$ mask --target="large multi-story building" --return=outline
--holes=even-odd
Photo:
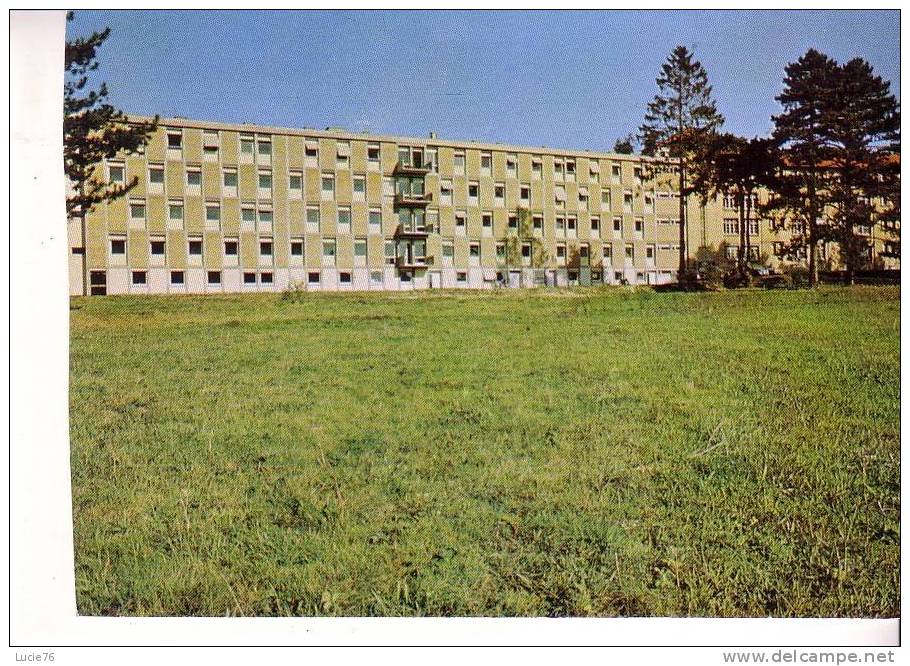
[[[674,281],[679,252],[678,201],[670,173],[651,177],[646,159],[640,156],[443,140],[433,135],[424,139],[359,134],[331,128],[324,131],[227,124],[173,118],[163,120],[143,151],[98,164],[100,177],[119,184],[139,180],[127,196],[95,207],[84,219],[72,219],[69,224],[71,293],[75,294],[186,293],[304,290],[362,290],[632,283],[655,284]],[[739,243],[738,212],[727,197],[703,205],[689,203],[688,247]],[[766,254],[775,264],[792,231],[767,221],[754,221],[750,230],[755,254]],[[888,256],[887,238],[872,239],[875,254]]]

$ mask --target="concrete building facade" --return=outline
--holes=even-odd
[[[658,284],[674,281],[679,252],[678,201],[671,172],[652,176],[646,159],[640,156],[453,141],[358,134],[330,128],[322,131],[228,124],[165,118],[141,154],[123,155],[99,165],[99,177],[112,182],[139,182],[127,196],[96,207],[83,220],[69,221],[71,294],[211,293],[302,290],[388,290],[554,286],[585,284]],[[739,242],[738,212],[729,199],[720,198],[703,207],[693,200],[689,203],[688,248]],[[777,257],[792,232],[771,221],[754,221],[751,233],[756,255],[769,255],[773,264],[801,257]],[[875,256],[888,257],[888,236],[870,228]]]

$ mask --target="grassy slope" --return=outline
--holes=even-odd
[[[891,288],[761,293],[667,294],[639,291],[423,296],[310,295],[295,304],[275,296],[83,299],[72,302],[72,450],[78,604],[84,614],[327,614],[895,616],[899,613],[899,293]]]

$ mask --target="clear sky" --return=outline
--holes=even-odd
[[[100,51],[99,80],[107,81],[112,102],[127,112],[296,127],[338,128],[417,137],[432,131],[445,138],[609,151],[617,137],[638,129],[647,102],[656,94],[655,78],[663,60],[677,43],[689,45],[705,65],[728,130],[748,136],[768,133],[785,66],[813,46],[838,60],[863,57],[891,84],[899,100],[899,11],[770,11],[503,11],[499,12],[311,11],[241,12],[108,11],[78,12],[67,33],[80,36],[109,25],[113,33]]]

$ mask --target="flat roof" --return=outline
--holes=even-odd
[[[409,137],[351,132],[340,129],[330,129],[320,130],[308,128],[290,128],[266,125],[229,123],[174,117],[159,119],[159,125],[166,127],[218,130],[227,130],[241,132],[279,134],[293,136],[383,142],[411,145],[427,145],[474,149],[489,151],[503,151],[536,155],[543,154],[566,157],[580,157],[617,160],[646,161],[649,157],[611,152],[602,152],[586,150],[573,150],[540,146],[524,146],[468,140],[451,140],[427,137]],[[151,121],[152,117],[128,113],[128,119],[136,121]]]

